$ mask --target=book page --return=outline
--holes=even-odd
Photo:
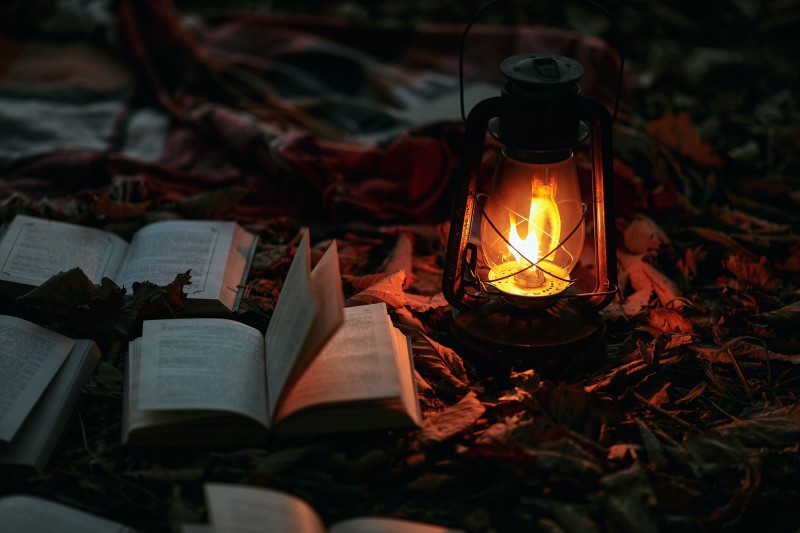
[[[341,325],[344,319],[344,302],[339,265],[337,242],[333,241],[314,268],[311,273],[311,286],[319,307],[319,311],[309,332],[295,367],[298,374],[302,372],[304,368]]]
[[[150,427],[165,427],[171,424],[180,424],[188,421],[207,419],[208,413],[202,410],[192,411],[148,410],[140,410],[135,408],[139,403],[139,383],[142,337],[130,341],[128,355],[125,359],[125,384],[123,391],[122,440],[123,444],[127,444],[131,433]]]
[[[398,329],[391,322],[391,318],[387,315],[387,320],[391,329],[392,333],[395,355],[395,360],[399,381],[401,388],[401,397],[406,411],[418,426],[422,423],[422,413],[421,413],[414,374],[413,354],[410,340]]]
[[[344,308],[344,322],[286,393],[274,418],[278,421],[293,412],[307,407],[329,403],[390,398],[399,398],[402,392],[395,361],[393,333],[387,322],[387,311],[384,303]]]
[[[82,386],[88,380],[101,356],[99,350],[93,341],[83,339],[75,341],[75,345],[19,429],[11,443],[0,443],[0,464],[29,465],[41,473],[44,468],[69,421],[82,392]]]
[[[247,275],[255,252],[256,237],[237,224],[235,224],[222,285],[222,291],[219,296],[220,301],[229,309],[234,310],[238,309],[243,290],[240,289],[246,282]]]
[[[33,532],[86,533],[133,533],[134,530],[116,522],[58,503],[27,495],[14,495],[0,499],[0,521],[2,532]]]
[[[263,338],[258,330],[232,320],[222,319],[170,319],[144,321],[137,391],[133,407],[137,410],[222,410],[242,414],[267,425],[266,398],[264,380]]]
[[[76,341],[16,317],[0,315],[0,394],[0,440],[10,442],[74,346]]]
[[[344,321],[343,297],[336,242],[334,240],[321,258],[311,273],[311,285],[313,293],[319,306],[319,310],[307,334],[305,341],[281,390],[286,390],[292,387],[294,383],[305,370],[309,364]],[[270,404],[273,410],[279,407],[281,399],[278,395],[277,404]]]
[[[319,303],[313,292],[310,279],[310,253],[309,234],[306,228],[289,269],[265,335],[266,380],[269,403],[271,413],[301,353],[306,339],[319,312]]]
[[[224,276],[232,241],[235,222],[225,222],[177,220],[154,223],[140,229],[133,238],[120,272],[116,279],[118,285],[131,289],[133,283],[147,281],[159,285],[164,285],[174,281],[176,275],[191,270],[191,284],[187,288],[188,298],[216,299],[220,297]]]
[[[415,521],[394,518],[372,517],[360,517],[341,521],[331,526],[329,530],[330,533],[458,533],[463,530],[448,528],[441,526]]]
[[[306,502],[289,494],[265,488],[216,483],[206,483],[204,487],[209,518],[214,531],[218,533],[322,533],[326,531],[318,515]]]
[[[93,228],[21,215],[17,215],[5,231],[0,242],[0,280],[37,286],[59,272],[78,267],[95,283],[99,284],[103,277],[115,278],[128,246],[126,242],[116,235]]]

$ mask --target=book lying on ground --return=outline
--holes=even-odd
[[[74,411],[84,384],[92,373],[100,357],[96,345],[90,340],[74,340],[19,318],[0,314],[0,465],[33,468],[40,472],[44,469]]]
[[[118,523],[66,505],[33,496],[23,495],[11,495],[0,498],[0,530],[7,533],[53,532],[66,533],[135,533],[135,530]]]
[[[252,533],[280,533],[285,532],[306,533],[456,533],[462,530],[452,529],[422,522],[386,517],[360,517],[339,521],[326,528],[317,512],[305,501],[292,495],[271,489],[258,487],[218,483],[208,483],[203,486],[210,525],[205,531]],[[203,531],[199,526],[183,526],[183,533]]]
[[[193,444],[229,445],[265,440],[271,427],[281,436],[361,429],[372,429],[420,425],[420,413],[415,387],[410,344],[405,336],[393,326],[383,303],[344,309],[336,246],[334,241],[311,272],[309,236],[306,231],[294,257],[265,335],[253,328],[229,319],[207,318],[144,321],[142,336],[130,343],[126,366],[122,428],[124,444]]]
[[[191,283],[188,287],[186,312],[207,313],[238,309],[242,289],[256,246],[256,237],[231,221],[177,220],[156,222],[140,228],[129,243],[114,233],[74,224],[18,215],[4,228],[0,237],[0,292],[10,296],[18,296],[41,284],[55,274],[78,267],[97,285],[104,276],[130,291],[133,283],[147,281],[159,285],[167,285],[179,274],[190,271]]]

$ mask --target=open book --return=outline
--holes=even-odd
[[[360,517],[340,521],[326,528],[321,518],[307,502],[292,495],[271,489],[249,486],[218,483],[206,483],[204,487],[206,502],[210,523],[208,527],[190,525],[182,528],[183,533],[206,531],[248,533],[281,533],[285,532],[302,533],[456,533],[462,531],[416,521],[385,517]]]
[[[311,271],[309,236],[305,232],[292,263],[265,335],[239,322],[218,318],[181,319],[144,321],[142,336],[131,343],[126,361],[122,442],[133,444],[197,444],[230,445],[266,439],[270,428],[283,435],[420,425],[420,411],[415,388],[410,344],[404,335],[393,326],[383,303],[344,309],[335,241]]]
[[[0,465],[33,468],[40,472],[44,469],[66,426],[79,399],[82,388],[94,369],[100,357],[96,345],[88,340],[74,340],[19,318],[0,314]]]
[[[135,530],[121,524],[66,505],[34,496],[22,495],[11,495],[0,498],[0,530],[6,533],[50,532],[69,533],[135,533]]]
[[[257,239],[234,222],[195,220],[180,220],[156,222],[139,229],[129,243],[114,233],[74,224],[18,215],[3,230],[0,240],[0,292],[12,296],[24,294],[59,272],[78,267],[97,285],[104,276],[129,290],[133,283],[148,281],[158,285],[165,285],[173,281],[177,275],[190,269],[191,283],[188,289],[186,313],[206,313],[237,310]]]

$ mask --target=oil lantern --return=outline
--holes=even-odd
[[[501,355],[562,357],[597,346],[606,331],[601,312],[617,291],[612,177],[611,116],[603,103],[581,96],[579,82],[585,69],[572,58],[546,53],[526,53],[506,58],[499,67],[506,80],[500,95],[478,102],[467,116],[463,150],[455,178],[455,188],[443,278],[443,293],[453,308],[451,332],[459,343],[477,351]],[[591,156],[591,195],[584,196],[579,187],[575,150],[585,142]],[[502,147],[491,178],[481,169],[487,131]],[[594,252],[593,268],[578,270],[593,279],[576,279],[576,269],[588,237]]]

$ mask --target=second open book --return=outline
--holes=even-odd
[[[234,532],[239,533],[400,533],[463,533],[463,531],[427,523],[390,517],[372,516],[362,516],[340,520],[326,528],[320,515],[305,501],[296,496],[270,488],[222,483],[205,483],[204,489],[209,521],[208,525],[184,524],[181,529],[182,533]]]
[[[236,444],[264,440],[271,428],[284,435],[419,425],[420,419],[410,346],[405,336],[393,326],[383,303],[344,309],[336,245],[334,241],[312,271],[309,238],[306,230],[291,265],[265,336],[255,329],[232,320],[209,318],[145,321],[142,336],[131,343],[127,360],[123,417],[123,441],[132,444]]]

